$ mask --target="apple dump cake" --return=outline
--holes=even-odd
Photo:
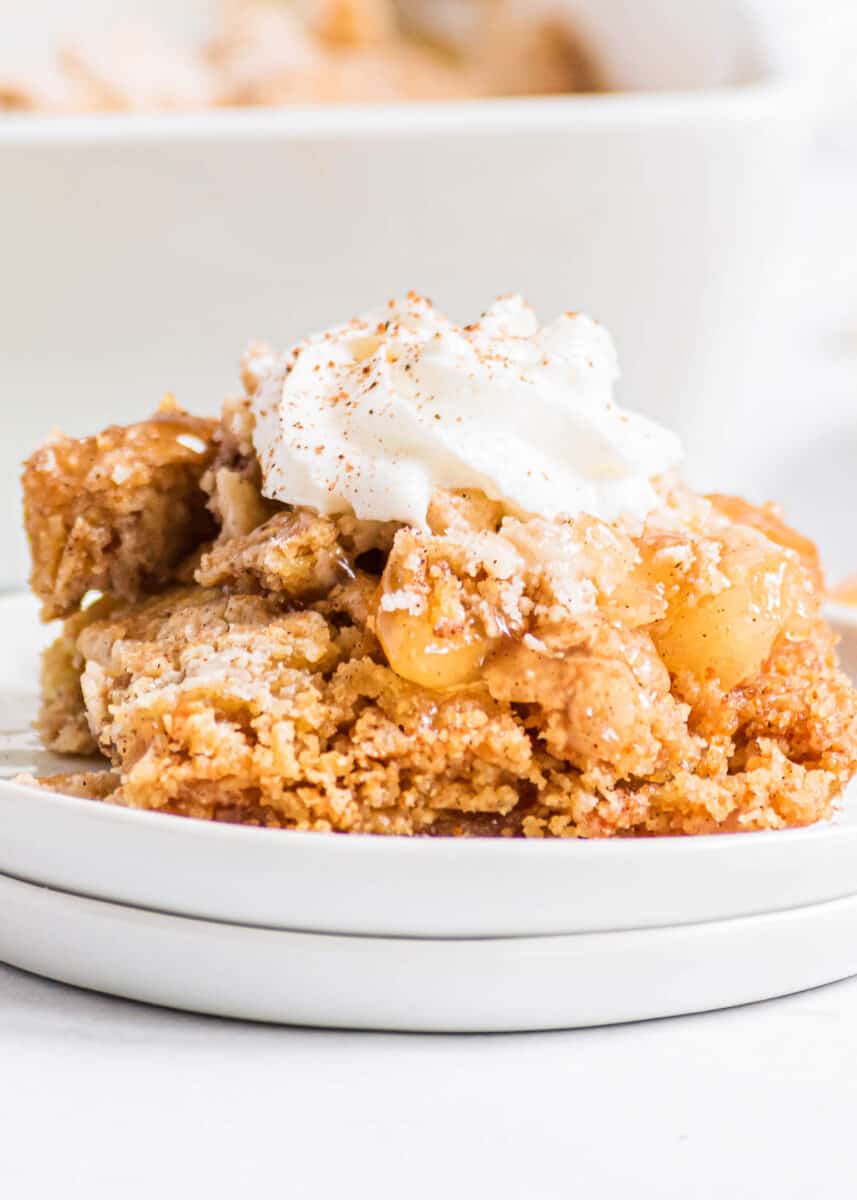
[[[76,112],[113,111],[194,110],[217,107],[454,99],[599,90],[596,68],[560,6],[542,3],[537,11],[515,0],[270,0],[225,0],[218,13],[214,4],[210,32],[191,45],[165,30],[133,29],[68,41],[43,62],[0,70],[0,110]]]
[[[307,339],[283,355],[254,344],[243,357],[243,393],[226,401],[219,422],[191,419],[170,403],[146,423],[78,440],[57,435],[31,457],[24,470],[26,523],[33,554],[32,582],[47,618],[65,622],[43,665],[42,738],[51,749],[102,755],[108,770],[41,782],[124,806],[264,826],[371,833],[588,837],[776,829],[825,819],[857,766],[857,695],[837,666],[833,635],[819,616],[822,580],[814,545],[786,526],[778,510],[727,496],[694,494],[672,473],[681,451],[673,434],[613,403],[616,357],[605,329],[571,312],[542,328],[520,298],[504,297],[472,325],[460,328],[413,294],[368,316]]]

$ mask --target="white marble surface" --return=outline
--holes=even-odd
[[[582,1194],[605,1200],[743,1200],[833,1200],[854,1195],[854,1109],[857,1102],[857,979],[777,1001],[716,1014],[567,1033],[473,1037],[381,1035],[268,1028],[182,1015],[85,994],[0,967],[0,1191],[12,1200],[86,1196],[90,1200],[165,1197],[365,1197],[416,1200],[472,1196],[538,1200]]]

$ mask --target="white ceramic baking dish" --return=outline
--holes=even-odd
[[[571,308],[587,310],[607,323],[617,339],[625,375],[623,399],[674,424],[687,440],[691,470],[720,476],[740,427],[753,353],[762,347],[771,271],[781,244],[806,124],[802,95],[739,0],[570,0],[569,8],[620,91],[611,95],[366,108],[263,110],[163,116],[11,117],[0,118],[0,433],[0,584],[16,583],[25,573],[16,479],[18,459],[56,423],[75,433],[144,414],[167,388],[193,409],[213,411],[234,383],[237,356],[251,335],[280,343],[413,286],[458,316],[475,315],[495,293],[519,289],[547,316]],[[0,18],[12,12],[23,55],[55,23],[86,11],[93,22],[105,8],[5,0]]]

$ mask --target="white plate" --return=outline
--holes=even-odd
[[[383,838],[311,834],[243,828],[138,812],[28,789],[0,782],[0,872],[75,893],[164,912],[277,929],[401,937],[504,937],[634,929],[730,918],[823,902],[857,892],[857,804],[852,803],[836,822],[806,830],[736,836],[576,842]],[[44,634],[36,625],[32,600],[16,596],[0,601],[0,720],[6,743],[0,766],[7,773],[28,768],[38,753],[33,733],[25,731],[35,703],[35,654]]]
[[[258,929],[191,920],[94,901],[0,877],[0,958],[24,969],[82,987],[175,1008],[269,1022],[372,1029],[480,1032],[564,1028],[612,1023],[721,1008],[798,991],[857,973],[857,897],[775,914],[657,930],[514,939],[433,940],[350,937]]]

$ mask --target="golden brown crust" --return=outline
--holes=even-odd
[[[249,593],[268,592],[297,600],[308,595],[324,595],[349,568],[344,551],[340,545],[335,525],[304,510],[278,513],[248,534],[229,539],[222,539],[203,556],[194,577],[204,587],[228,587],[233,591]]]
[[[25,522],[32,555],[31,587],[42,601],[45,620],[74,614],[86,593],[94,589],[128,601],[163,586],[183,558],[214,531],[199,482],[214,453],[215,422],[191,417],[177,409],[165,408],[148,421],[127,427],[111,427],[95,437],[75,439],[59,434],[42,447],[25,463],[23,477]]]

